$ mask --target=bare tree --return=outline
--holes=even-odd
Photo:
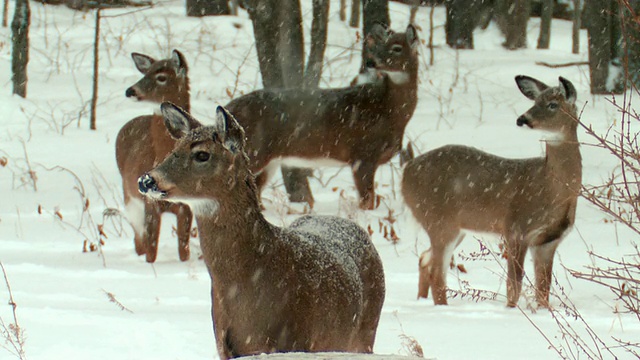
[[[30,9],[28,0],[16,0],[14,17],[12,21],[12,42],[13,46],[12,51],[12,71],[13,93],[25,98],[27,94],[27,66],[29,59],[29,37],[28,35],[30,23]]]
[[[580,31],[581,27],[582,7],[582,0],[573,0],[573,4],[574,8],[573,13],[572,39],[572,54],[579,54],[580,46]]]
[[[354,28],[358,28],[360,21],[360,10],[361,0],[352,0],[351,12],[350,21],[350,26]]]
[[[314,87],[318,87],[322,72],[328,29],[329,4],[329,0],[313,0],[313,18],[311,32],[311,45],[304,76],[304,86],[309,88]]]
[[[480,20],[484,8],[488,6],[489,0],[445,0],[446,10],[446,20],[445,25],[446,41],[449,46],[456,49],[473,49],[473,32]]]
[[[309,56],[309,61],[305,71],[302,25],[302,19],[299,0],[251,0],[248,8],[254,27],[254,33],[264,88],[281,88],[303,86],[317,86],[320,79],[326,43],[327,26],[329,6],[328,0],[313,0],[314,17],[312,28],[311,50]],[[310,169],[283,168],[282,172],[284,184],[291,201],[296,202],[309,202],[313,199],[307,179],[312,173]]]
[[[502,45],[509,50],[513,50],[527,47],[527,24],[529,19],[531,0],[496,0],[496,7],[495,12],[497,16],[497,20],[498,24],[505,36],[505,41]]]
[[[537,46],[538,49],[548,49],[550,44],[551,24],[553,16],[554,8],[554,0],[541,0],[542,5],[541,18],[541,23]]]
[[[187,16],[198,17],[214,15],[228,15],[232,13],[227,0],[186,0],[186,12]]]
[[[386,26],[390,26],[390,21],[388,5],[388,0],[363,0],[363,39],[365,39],[375,24],[380,23]],[[363,50],[362,55],[362,64],[361,69],[364,69],[365,65],[365,53]]]
[[[591,94],[608,94],[612,92],[622,92],[622,82],[618,79],[614,78],[615,73],[610,70],[616,67],[620,68],[620,23],[618,19],[619,7],[616,0],[585,0],[584,13],[585,24],[588,30],[589,46],[589,66],[591,82]]]
[[[7,27],[8,25],[8,20],[9,4],[9,0],[4,0],[3,3],[3,8],[2,23],[2,27]]]

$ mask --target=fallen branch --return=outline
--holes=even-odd
[[[589,65],[589,62],[585,61],[577,62],[573,62],[558,64],[553,64],[545,62],[539,61],[534,63],[537,65],[553,68],[560,68],[565,67],[576,66]]]

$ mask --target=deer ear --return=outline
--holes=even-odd
[[[186,76],[188,69],[188,68],[185,57],[184,56],[181,52],[175,49],[172,52],[171,63],[175,66],[177,75],[184,76]]]
[[[218,135],[224,147],[233,153],[237,153],[243,149],[245,144],[245,133],[242,127],[231,113],[222,106],[218,106],[216,112],[216,126],[218,130]]]
[[[412,50],[416,50],[419,44],[419,39],[418,37],[416,28],[411,24],[410,23],[407,27],[406,32],[406,36],[407,42],[410,46]]]
[[[171,136],[175,139],[179,139],[185,136],[190,131],[198,127],[202,126],[199,122],[183,109],[169,102],[163,102],[161,105],[161,110],[164,120],[165,125]]]
[[[131,55],[136,67],[142,74],[146,74],[149,69],[156,60],[146,55],[134,52]]]
[[[533,78],[526,76],[522,75],[518,75],[515,79],[516,83],[523,95],[532,100],[535,100],[540,93],[549,88],[547,85]]]
[[[568,80],[562,77],[559,77],[560,85],[560,86],[564,93],[566,99],[568,103],[573,104],[574,104],[577,98],[577,93],[575,88],[573,84]]]

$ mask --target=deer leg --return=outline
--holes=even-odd
[[[255,180],[258,193],[259,199],[261,199],[261,194],[264,187],[273,176],[278,165],[276,162],[271,162],[263,167],[257,175]]]
[[[314,204],[314,199],[311,192],[308,180],[308,177],[312,175],[312,169],[296,168],[282,166],[281,169],[283,180],[290,201],[299,203],[304,202],[308,203],[312,209]]]
[[[188,205],[180,204],[173,204],[171,207],[171,211],[177,216],[177,225],[178,247],[179,257],[181,261],[187,261],[190,257],[190,250],[189,243],[193,216],[191,210]]]
[[[427,249],[420,255],[419,262],[419,273],[418,294],[418,298],[428,298],[430,285],[430,278],[431,256],[431,249]]]
[[[147,201],[145,204],[145,234],[146,262],[152,263],[156,261],[161,221],[161,210],[159,206],[156,202]]]
[[[527,250],[527,246],[522,237],[517,236],[506,241],[507,259],[507,307],[516,307],[521,291],[522,285],[522,281],[524,274],[524,260]]]
[[[374,179],[376,168],[376,164],[363,161],[358,161],[352,165],[352,169],[354,176],[354,181],[360,197],[360,208],[364,210],[373,210],[375,206]]]
[[[125,208],[126,218],[134,230],[134,245],[137,255],[142,255],[146,253],[145,240],[145,220],[146,216],[145,211],[145,202],[138,197],[131,197],[125,192]]]
[[[437,246],[433,245],[430,262],[429,280],[432,290],[432,296],[435,305],[447,305],[446,286],[446,274],[448,261],[444,258],[447,257],[445,246]]]
[[[552,270],[555,252],[561,240],[560,238],[554,240],[532,248],[532,254],[534,262],[536,285],[536,298],[537,302],[540,307],[549,307],[549,296],[552,278]]]

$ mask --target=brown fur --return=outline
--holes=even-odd
[[[147,175],[140,178],[140,190],[152,198],[189,203],[196,215],[204,258],[212,280],[212,316],[219,354],[222,359],[262,353],[300,351],[307,352],[330,351],[371,352],[385,292],[382,263],[366,231],[351,221],[330,216],[304,216],[285,229],[277,227],[265,221],[258,202],[257,191],[244,149],[244,131],[226,110],[219,108],[217,125],[203,127],[189,115],[173,105],[163,104],[162,108],[171,134],[180,138],[172,154]]]
[[[280,159],[293,157],[310,160],[328,158],[347,164],[352,168],[354,179],[360,198],[360,206],[365,209],[374,209],[374,176],[378,166],[389,161],[393,155],[400,151],[405,127],[412,116],[417,103],[418,41],[415,28],[410,25],[405,33],[395,33],[378,25],[365,44],[370,65],[375,71],[374,79],[366,83],[338,89],[308,89],[258,90],[230,102],[226,107],[238,120],[245,130],[248,138],[247,151],[250,158],[251,170],[258,174],[257,184],[260,191],[275,169],[270,163]],[[400,72],[406,76],[406,82],[394,83],[394,76],[387,75],[389,71]]]
[[[502,234],[506,242],[508,270],[507,289],[507,306],[514,307],[520,295],[524,270],[524,258],[528,247],[533,251],[538,305],[548,306],[554,252],[567,231],[574,223],[577,198],[581,184],[582,165],[577,136],[577,122],[575,102],[576,93],[572,83],[560,77],[560,87],[551,88],[532,78],[520,76],[515,79],[524,95],[535,101],[535,105],[517,120],[517,125],[556,132],[562,135],[562,140],[547,141],[545,157],[525,159],[505,159],[469,147],[450,145],[433,150],[410,161],[405,168],[402,183],[403,196],[414,216],[427,232],[431,243],[431,249],[422,255],[420,261],[419,297],[426,297],[431,287],[435,304],[446,304],[446,265],[451,252],[463,238],[461,229]]]
[[[116,139],[116,158],[123,184],[125,207],[135,198],[144,201],[144,225],[142,230],[134,223],[134,241],[136,253],[140,255],[146,254],[146,261],[154,262],[156,258],[160,228],[161,214],[167,211],[174,213],[177,217],[178,250],[180,259],[185,262],[190,256],[189,242],[192,219],[192,214],[188,206],[160,201],[156,202],[146,202],[138,191],[138,177],[150,170],[164,159],[173,149],[175,142],[168,134],[161,115],[147,115],[137,117],[126,123],[119,132]],[[131,54],[138,69],[145,76],[126,91],[126,96],[135,98],[140,101],[148,101],[160,104],[164,101],[171,101],[188,110],[189,106],[189,83],[187,73],[188,69],[183,55],[175,49],[171,58],[157,61],[145,55],[135,53]]]

